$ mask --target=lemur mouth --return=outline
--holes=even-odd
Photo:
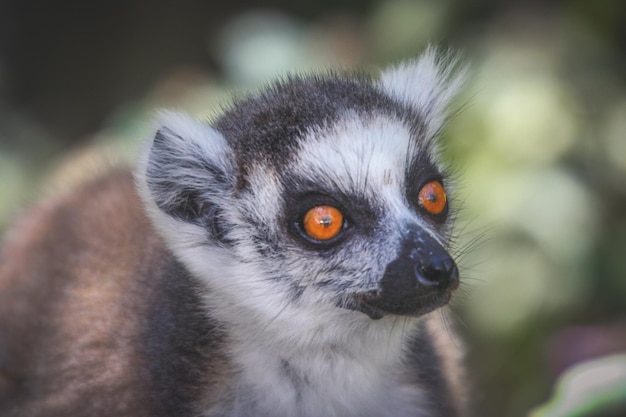
[[[452,294],[459,286],[459,272],[455,262],[441,245],[422,230],[418,228],[410,230],[397,258],[388,264],[382,277],[377,284],[377,288],[356,294],[351,300],[346,303],[346,307],[352,309],[363,312],[373,319],[379,319],[388,314],[410,316],[420,316],[428,313],[446,304],[450,301]]]
[[[420,296],[416,294],[408,297],[390,297],[381,290],[375,290],[355,295],[344,307],[367,314],[370,318],[376,320],[388,315],[396,315],[414,317],[418,317],[431,312],[445,305],[451,300],[453,290],[426,294]]]

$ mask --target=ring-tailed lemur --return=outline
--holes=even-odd
[[[453,218],[449,203],[450,181],[437,159],[436,139],[445,121],[445,108],[459,85],[459,77],[431,49],[419,59],[384,71],[379,78],[334,72],[322,76],[290,77],[232,105],[211,123],[199,122],[183,114],[163,113],[154,137],[145,147],[133,177],[125,171],[112,172],[65,195],[43,203],[8,233],[0,253],[0,416],[389,416],[458,416],[463,414],[463,387],[456,346],[436,309],[446,304],[459,283],[459,272],[447,249]]]

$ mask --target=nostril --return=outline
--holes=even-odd
[[[432,265],[416,265],[415,269],[415,273],[417,280],[421,285],[426,286],[436,286],[440,285],[440,279],[439,274],[436,270],[432,268]]]
[[[425,265],[416,265],[415,270],[415,274],[418,282],[422,285],[431,287],[436,286],[445,287],[452,283],[458,281],[459,273],[457,266],[451,258],[448,257],[435,261]]]

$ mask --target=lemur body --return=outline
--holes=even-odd
[[[380,80],[339,74],[288,79],[234,105],[212,124],[198,122],[184,115],[164,114],[153,140],[146,146],[134,175],[115,171],[54,201],[44,202],[7,235],[0,253],[0,415],[7,416],[456,416],[463,415],[463,384],[454,341],[435,310],[447,303],[458,284],[458,269],[446,250],[453,220],[444,191],[449,181],[436,159],[435,140],[444,121],[444,110],[458,83],[447,66],[437,66],[435,53],[428,51],[419,60],[384,72]]]

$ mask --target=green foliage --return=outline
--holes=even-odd
[[[531,413],[529,417],[586,417],[603,415],[618,415],[626,409],[626,355],[622,354],[602,358],[580,364],[567,371],[559,380],[551,400]]]
[[[454,203],[463,207],[458,243],[464,282],[454,308],[468,343],[469,373],[476,385],[477,415],[505,417],[525,415],[550,395],[552,382],[573,363],[626,349],[626,110],[625,62],[618,36],[623,33],[621,2],[548,2],[524,8],[490,0],[478,2],[386,0],[377,3],[365,16],[351,14],[349,10],[329,10],[324,20],[303,21],[282,12],[252,9],[225,23],[212,45],[224,73],[220,79],[200,68],[177,68],[141,100],[121,106],[99,134],[89,140],[90,148],[116,155],[132,155],[137,143],[147,134],[154,107],[176,107],[206,118],[231,90],[254,89],[268,79],[292,69],[309,70],[331,66],[369,65],[373,69],[416,54],[431,41],[459,51],[470,64],[470,80],[453,108],[459,110],[445,132],[445,145],[450,163],[458,168],[460,182]],[[624,370],[624,356],[615,356],[604,362],[593,362],[568,372],[557,385],[553,399],[533,413],[533,417],[598,416],[609,403],[626,413],[624,375],[608,383],[613,368]],[[77,161],[84,153],[42,158],[47,136],[27,120],[14,118],[0,107],[0,122],[8,121],[30,133],[29,153],[16,156],[0,144],[0,226],[32,192],[44,173]],[[581,390],[581,375],[589,375],[587,366],[593,367],[598,383],[592,391]],[[483,245],[470,243],[484,233]]]

